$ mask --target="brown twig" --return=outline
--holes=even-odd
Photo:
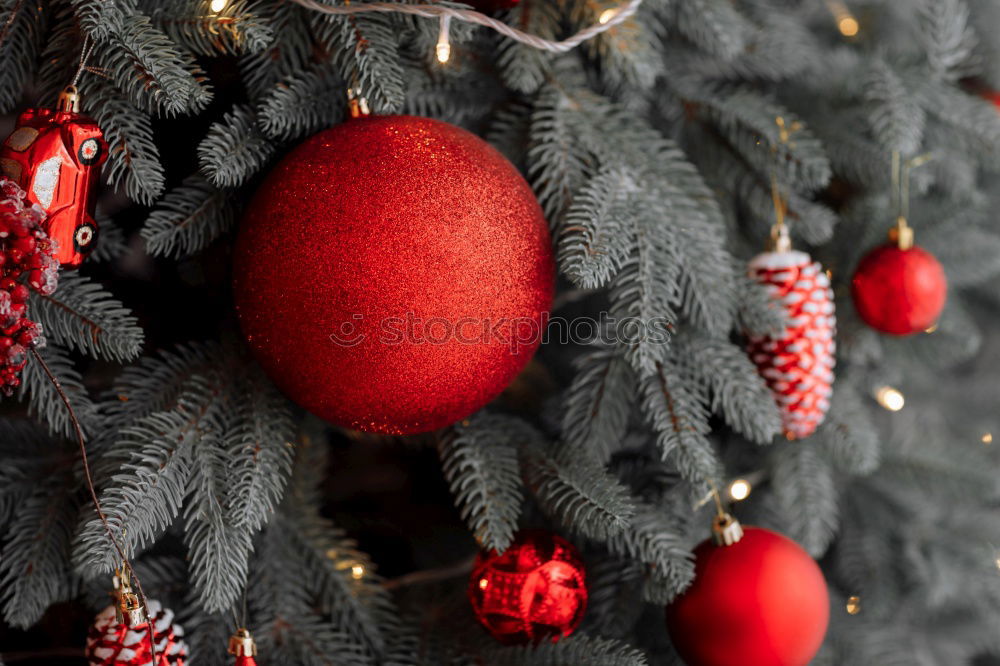
[[[57,379],[36,349],[31,347],[30,352],[49,380],[66,408],[78,442],[85,478],[94,507],[117,554],[130,575],[131,580],[135,583],[138,594],[143,605],[143,611],[146,620],[153,664],[158,663],[155,641],[155,627],[149,613],[147,599],[140,582],[130,562],[116,539],[98,498],[90,469],[82,427],[73,409],[68,396]]]

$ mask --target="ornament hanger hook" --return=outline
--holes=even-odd
[[[890,205],[896,213],[896,226],[891,229],[889,233],[890,242],[896,243],[900,249],[905,250],[910,249],[914,243],[914,236],[912,228],[908,224],[910,189],[910,175],[912,170],[929,162],[935,156],[930,152],[918,155],[903,162],[899,151],[892,151],[891,162],[892,175],[891,200]]]
[[[779,145],[794,147],[795,143],[792,139],[794,133],[800,130],[802,126],[799,121],[787,122],[783,116],[777,116],[774,121],[778,128],[777,142],[771,142],[771,152],[775,163],[771,171],[771,192],[775,215],[775,222],[771,229],[769,249],[775,252],[786,252],[791,250],[791,243],[786,221],[788,196],[782,193],[778,177],[777,162],[779,158],[778,153]]]

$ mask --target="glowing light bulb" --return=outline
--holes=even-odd
[[[730,483],[728,490],[728,493],[731,498],[736,501],[740,501],[746,499],[749,495],[752,489],[751,483],[744,479],[737,479]]]
[[[838,21],[838,28],[842,35],[846,37],[853,37],[857,35],[859,31],[859,22],[852,16],[842,16]]]
[[[439,36],[436,48],[436,56],[438,61],[443,64],[449,61],[451,50],[449,35],[450,16],[446,15],[441,15],[439,25]]]
[[[993,439],[992,433],[988,432],[987,433],[983,434],[981,438],[982,443],[987,444],[987,445],[992,443]]]
[[[861,610],[861,600],[859,596],[851,596],[847,601],[846,606],[846,610],[848,614],[853,615],[857,615]]]
[[[485,590],[488,586],[489,584],[488,579],[484,578],[481,578],[479,582],[479,587],[481,590]]]
[[[902,393],[898,390],[889,386],[884,386],[876,390],[875,398],[882,407],[893,412],[901,410],[905,404],[905,399]]]
[[[226,7],[228,0],[211,0],[210,7],[211,11],[217,13],[223,11]]]
[[[924,332],[928,334],[933,333],[938,330],[938,325],[939,324],[935,323],[929,327],[924,330]]]
[[[603,10],[598,19],[598,22],[603,25],[607,23],[617,14],[618,10],[614,8]]]
[[[365,567],[360,564],[354,564],[351,569],[351,574],[354,579],[357,580],[361,579],[365,574]]]

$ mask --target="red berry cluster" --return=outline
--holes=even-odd
[[[44,340],[40,325],[26,317],[29,287],[44,295],[53,293],[57,284],[59,263],[54,257],[55,242],[49,239],[42,227],[44,212],[36,206],[28,205],[24,202],[25,193],[12,181],[0,179],[0,391],[9,396],[20,383],[19,374],[26,364],[28,348],[44,346]]]

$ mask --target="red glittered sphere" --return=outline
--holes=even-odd
[[[267,177],[242,221],[234,253],[234,292],[241,327],[258,361],[278,386],[294,401],[329,422],[364,431],[403,434],[430,431],[464,418],[496,397],[528,362],[537,347],[553,295],[554,261],[547,225],[533,192],[512,164],[483,140],[460,128],[437,120],[407,116],[377,116],[354,119],[315,135],[293,150]]]
[[[905,335],[921,332],[935,324],[945,305],[947,289],[947,280],[942,266],[932,254],[917,246],[904,250],[893,244],[886,244],[871,251],[859,263],[852,281],[852,296],[859,315],[869,326],[883,333]]]
[[[777,533],[761,528],[745,527],[743,539],[733,545],[720,546],[711,541],[702,542],[695,550],[696,566],[694,582],[688,590],[667,607],[667,626],[676,650],[689,666],[806,666],[817,653],[823,641],[829,621],[829,597],[824,577],[814,560],[795,542]]]
[[[554,642],[572,633],[581,621],[587,605],[587,595],[584,566],[574,546],[561,537],[544,531],[528,530],[517,533],[513,542],[503,553],[480,553],[470,577],[468,596],[476,618],[493,637],[504,644],[529,644],[548,639]]]

